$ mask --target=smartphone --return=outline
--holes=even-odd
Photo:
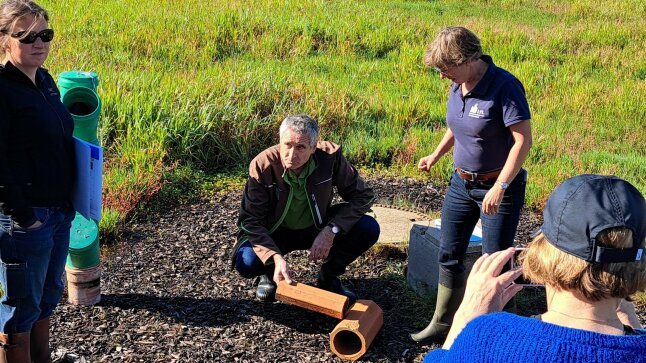
[[[537,287],[541,287],[545,285],[533,283],[525,278],[522,274],[521,276],[514,280],[514,283],[520,285],[524,286]],[[512,270],[521,265],[519,261],[519,254],[527,248],[517,248],[519,247],[515,248],[515,252],[513,257],[511,260],[511,268]]]

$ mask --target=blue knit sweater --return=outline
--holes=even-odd
[[[604,363],[615,362],[646,363],[646,335],[626,336],[614,336],[576,329],[563,327],[538,320],[506,313],[493,313],[476,318],[466,326],[456,339],[449,350],[436,349],[426,355],[423,363],[436,362],[516,362],[520,363],[569,362],[595,362]]]

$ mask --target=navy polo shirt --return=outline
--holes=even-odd
[[[484,55],[480,58],[489,65],[483,77],[472,91],[463,97],[460,84],[452,83],[447,105],[447,123],[453,134],[455,142],[453,156],[454,166],[471,172],[485,172],[499,169],[503,167],[514,142],[509,126],[531,118],[529,107],[523,86],[519,80],[507,71],[495,65],[490,56]]]

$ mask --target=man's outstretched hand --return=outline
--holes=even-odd
[[[285,260],[282,255],[278,254],[273,254],[273,258],[275,266],[274,271],[273,280],[277,283],[283,280],[290,284],[292,283],[292,280],[287,262]]]

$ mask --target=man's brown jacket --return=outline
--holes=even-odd
[[[244,191],[239,213],[237,242],[233,249],[232,262],[240,245],[249,240],[257,256],[264,262],[280,251],[270,236],[281,224],[289,207],[292,196],[290,188],[283,178],[286,171],[281,161],[278,144],[265,150],[255,157],[250,164],[249,175]],[[322,141],[317,144],[317,148],[312,156],[316,164],[316,169],[306,180],[306,192],[308,196],[308,202],[316,227],[322,229],[331,222],[338,226],[343,234],[348,232],[353,226],[370,208],[374,200],[373,190],[367,186],[356,170],[342,154],[340,146],[326,141]],[[345,202],[332,217],[327,214],[333,198],[333,187],[336,187],[339,195]]]

